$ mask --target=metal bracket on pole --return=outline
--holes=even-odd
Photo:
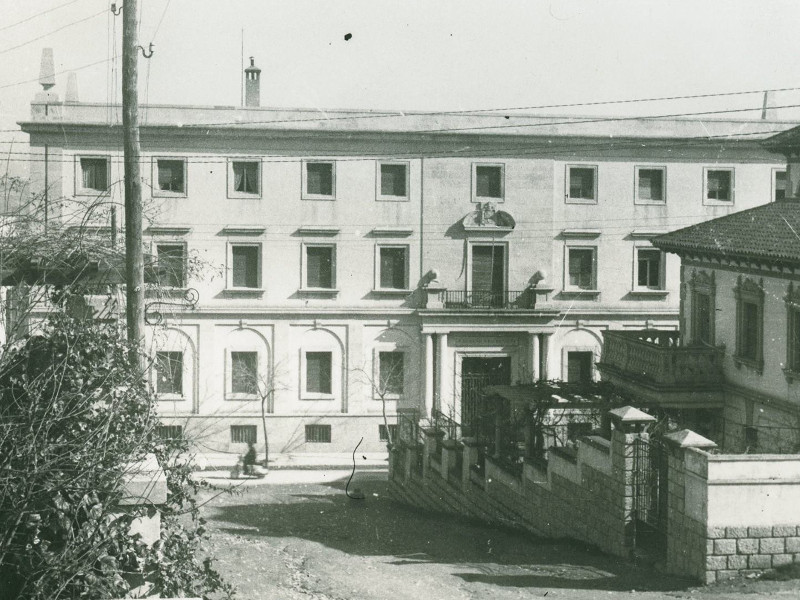
[[[149,45],[148,51],[145,51],[144,47],[140,45],[136,46],[139,50],[141,50],[143,57],[147,59],[151,58],[154,52],[154,44],[151,42]]]
[[[112,13],[115,16],[120,16],[118,15],[121,14],[123,6],[125,5],[120,5],[118,9],[116,3],[112,3],[110,9]]]
[[[164,301],[160,300],[152,302],[146,305],[144,313],[145,322],[149,325],[158,325],[163,322],[164,316],[159,307],[172,306],[192,310],[197,306],[199,298],[199,293],[195,288],[190,288],[184,291],[183,297],[177,301]]]

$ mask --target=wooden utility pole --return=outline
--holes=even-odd
[[[138,0],[125,0],[123,8],[122,87],[124,158],[125,228],[126,263],[126,311],[128,340],[133,344],[133,360],[140,362],[144,331],[144,279],[142,233],[142,197],[140,170],[140,147],[139,136],[137,82],[138,76],[137,57],[137,8]]]

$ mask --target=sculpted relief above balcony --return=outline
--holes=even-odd
[[[512,231],[515,227],[516,223],[513,217],[507,212],[501,210],[497,210],[494,204],[490,202],[478,203],[477,210],[467,214],[461,221],[464,231],[470,233],[507,233]]]

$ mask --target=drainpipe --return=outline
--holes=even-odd
[[[424,251],[424,156],[420,156],[420,240],[419,245],[420,249],[419,272],[419,280],[421,280],[424,274],[423,269]]]

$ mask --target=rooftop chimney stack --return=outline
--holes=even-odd
[[[254,57],[250,57],[250,66],[245,69],[245,107],[260,107],[260,77],[261,69],[255,66],[254,61]]]
[[[42,51],[40,71],[39,82],[44,91],[49,91],[55,84],[54,61],[52,48],[44,48]]]
[[[78,103],[79,101],[77,74],[73,71],[68,73],[67,83],[66,87],[65,96],[65,102],[70,103]]]

